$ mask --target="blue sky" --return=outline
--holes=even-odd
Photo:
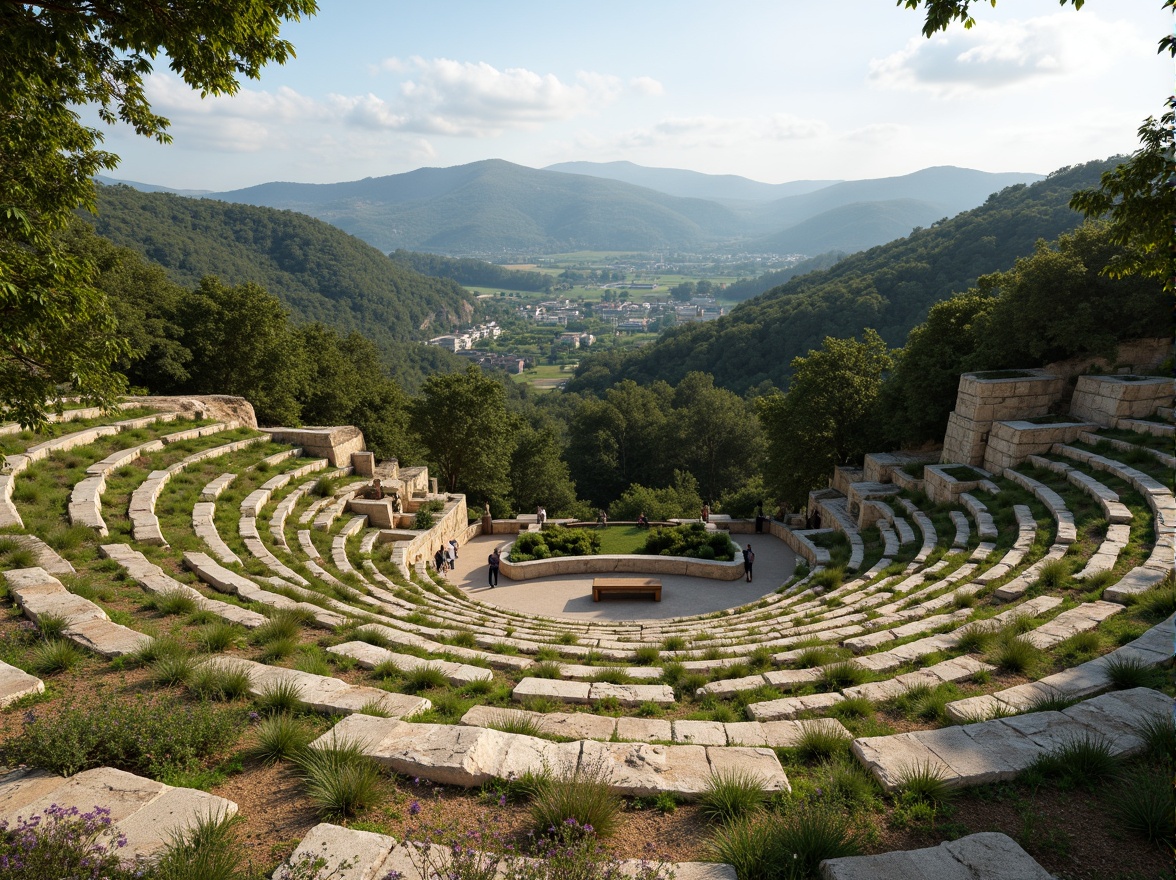
[[[147,85],[156,109],[172,119],[173,144],[159,147],[123,129],[107,130],[107,146],[124,157],[116,177],[185,188],[223,190],[274,180],[330,182],[499,158],[534,167],[570,160],[613,161],[741,175],[769,182],[816,178],[856,179],[904,174],[927,166],[952,164],[986,170],[1039,172],[1135,149],[1138,124],[1160,110],[1173,82],[1172,60],[1155,52],[1157,41],[1173,24],[1158,0],[1088,0],[1080,12],[1051,0],[1000,0],[996,9],[977,3],[978,26],[923,39],[920,15],[885,0],[820,0],[550,3],[321,0],[319,15],[283,29],[299,57],[243,84],[237,96],[202,100],[160,63]]]

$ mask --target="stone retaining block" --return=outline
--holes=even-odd
[[[821,880],[938,880],[1052,880],[1052,876],[1007,835],[995,832],[982,832],[923,849],[882,853],[876,855],[834,858],[823,861],[820,866]]]

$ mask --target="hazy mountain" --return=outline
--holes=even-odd
[[[830,209],[807,219],[778,233],[744,243],[746,250],[757,253],[789,253],[820,254],[829,251],[843,251],[849,253],[870,248],[907,235],[916,227],[928,225],[944,216],[942,206],[914,199],[896,199],[884,201],[855,203]]]
[[[448,168],[426,168],[398,175],[337,184],[272,183],[214,195],[220,200],[296,210],[332,223],[387,252],[400,248],[452,254],[486,254],[524,250],[553,252],[576,250],[647,250],[703,246],[742,235],[742,224],[730,210],[712,201],[685,199],[615,181],[532,169],[495,159]]]
[[[656,190],[674,196],[689,198],[701,198],[718,201],[769,201],[788,196],[805,194],[840,182],[835,180],[800,180],[777,184],[768,184],[737,175],[715,175],[680,169],[641,166],[628,161],[602,162],[573,161],[549,165],[544,170],[610,179]]]
[[[992,173],[951,166],[935,166],[902,176],[841,182],[807,194],[786,197],[759,207],[753,221],[766,230],[778,230],[791,226],[835,208],[858,203],[877,202],[911,199],[937,206],[940,212],[935,219],[949,217],[982,204],[992,194],[1008,186],[1031,183],[1041,180],[1044,175],[1029,173]]]
[[[625,251],[725,248],[773,235],[836,208],[862,203],[913,201],[927,204],[927,209],[862,207],[816,222],[816,232],[799,230],[793,238],[809,242],[801,252],[812,253],[846,246],[820,231],[842,222],[854,230],[841,238],[855,247],[869,246],[908,233],[913,227],[978,205],[1003,186],[1037,180],[1039,175],[990,173],[951,167],[933,168],[900,177],[835,183],[813,191],[772,199],[719,201],[675,195],[620,180],[549,170],[536,170],[496,159],[448,168],[424,168],[403,174],[332,184],[270,183],[211,196],[220,200],[294,210],[317,217],[359,237],[386,252],[401,249],[456,255],[494,256],[528,251],[537,253],[582,250]],[[685,171],[627,166],[627,171],[665,186],[724,188],[724,192],[770,186],[741,178],[703,175]],[[780,185],[786,188],[822,185],[817,180]],[[910,223],[901,229],[903,212],[909,215]],[[790,244],[782,253],[797,252]]]
[[[804,274],[747,301],[717,320],[674,328],[653,343],[627,354],[592,355],[583,359],[569,390],[601,390],[627,378],[643,384],[661,379],[675,385],[689,371],[711,372],[716,383],[740,393],[766,382],[781,388],[786,386],[793,358],[819,347],[825,336],[844,337],[860,335],[864,328],[875,328],[890,345],[902,345],[909,330],[925,319],[930,305],[975,285],[978,276],[1010,268],[1018,257],[1030,255],[1039,239],[1052,240],[1080,225],[1083,217],[1067,206],[1073,191],[1099,186],[1100,175],[1121,161],[1113,159],[1063,169],[1034,184],[1008,187],[976,208],[884,245],[845,257],[827,269]]]

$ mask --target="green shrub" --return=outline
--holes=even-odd
[[[826,760],[835,757],[848,754],[850,740],[835,723],[825,723],[818,720],[805,725],[794,747],[797,754],[802,760],[809,761]]]
[[[662,643],[662,649],[668,652],[672,652],[684,650],[687,644],[686,639],[680,636],[669,636],[664,639]]]
[[[325,747],[301,750],[293,759],[307,796],[311,800],[320,816],[326,819],[342,819],[351,818],[376,803],[381,796],[383,785],[378,765],[364,754],[360,744],[335,738]]]
[[[152,679],[158,684],[169,686],[182,685],[186,683],[193,670],[194,662],[189,654],[178,653],[168,653],[161,656],[152,664]]]
[[[1113,753],[1110,742],[1101,736],[1089,733],[1079,736],[1074,736],[1037,758],[1029,769],[1036,774],[1055,779],[1067,785],[1079,785],[1090,788],[1114,775],[1119,768],[1120,761]]]
[[[1112,653],[1107,659],[1105,670],[1108,679],[1115,689],[1129,689],[1139,687],[1157,688],[1162,687],[1168,677],[1161,669],[1138,657],[1128,656]]]
[[[236,816],[199,816],[194,825],[185,827],[182,832],[172,834],[162,853],[147,871],[148,880],[237,880],[241,879],[240,863],[242,852],[235,839],[234,828],[239,820]]]
[[[818,667],[833,661],[837,655],[829,645],[815,645],[803,648],[793,661],[796,668],[801,669]]]
[[[1039,570],[1034,586],[1043,589],[1055,590],[1061,587],[1069,579],[1070,565],[1060,558],[1045,563]]]
[[[249,748],[248,755],[265,763],[270,764],[285,760],[291,760],[309,746],[314,737],[309,728],[299,720],[289,714],[279,713],[264,719],[257,725],[254,745]]]
[[[600,838],[610,835],[615,828],[622,805],[620,799],[609,789],[609,770],[602,764],[582,766],[556,776],[536,795],[531,808],[532,827],[541,832],[551,828],[559,828],[572,819],[582,827],[590,826]]]
[[[312,495],[323,498],[332,496],[338,488],[338,479],[324,476],[319,478],[315,483],[311,490]]]
[[[992,651],[992,662],[1004,671],[1028,675],[1042,662],[1043,652],[1028,641],[1007,633],[1002,633]]]
[[[189,614],[196,610],[197,606],[195,600],[183,590],[173,589],[156,597],[154,603],[157,610],[164,614],[172,615],[181,614]]]
[[[810,580],[810,585],[823,588],[827,591],[835,589],[841,586],[843,582],[845,573],[843,569],[839,567],[829,567],[818,571]]]
[[[939,767],[929,761],[919,763],[903,768],[899,775],[898,791],[902,797],[910,800],[939,805],[947,802],[953,798],[956,792],[949,784]]]
[[[1176,826],[1173,821],[1176,809],[1171,772],[1161,773],[1145,766],[1137,768],[1122,778],[1111,799],[1112,812],[1126,830],[1143,838],[1150,842],[1170,846],[1176,841]]]
[[[732,864],[740,880],[799,880],[817,877],[820,863],[827,859],[856,855],[862,851],[858,836],[848,816],[822,803],[798,804],[781,817],[751,817],[726,825],[716,832],[709,845],[709,854],[716,861]]]
[[[1176,585],[1171,574],[1165,580],[1151,589],[1135,597],[1132,606],[1140,611],[1146,619],[1153,621],[1162,621],[1176,612]]]
[[[246,669],[236,664],[220,666],[209,663],[205,663],[192,670],[187,681],[188,688],[203,700],[230,701],[248,695],[250,686],[250,678]]]
[[[423,507],[416,512],[413,520],[411,528],[418,531],[427,531],[433,528],[436,521],[434,513],[430,510]]]
[[[995,633],[990,627],[978,622],[960,628],[956,645],[958,649],[966,653],[980,653],[986,651],[995,637]]]
[[[264,714],[287,713],[293,713],[304,709],[305,705],[301,699],[302,688],[295,682],[291,680],[282,680],[269,683],[261,691],[254,701],[260,712]]]
[[[430,664],[425,664],[418,666],[404,674],[402,685],[406,693],[416,693],[426,690],[443,688],[448,685],[448,680],[440,669]]]
[[[851,806],[865,806],[873,803],[877,800],[878,787],[872,775],[857,761],[851,758],[843,758],[824,763],[818,769],[818,777],[824,781],[822,787],[829,798],[840,801]]]
[[[1176,762],[1176,723],[1171,714],[1158,714],[1147,718],[1137,726],[1137,733],[1144,743],[1146,753],[1154,759]]]
[[[70,642],[63,639],[54,638],[41,640],[33,649],[30,660],[30,664],[34,672],[43,675],[50,675],[67,671],[81,661],[82,653]]]
[[[40,615],[37,621],[37,627],[41,635],[46,639],[55,639],[62,638],[65,629],[68,628],[68,622],[66,618],[60,615],[52,613],[46,613]]]
[[[724,824],[759,811],[766,800],[765,781],[760,775],[741,769],[726,769],[712,772],[699,799],[700,811],[710,821]]]
[[[91,707],[61,709],[41,715],[31,711],[21,732],[4,743],[0,750],[8,767],[23,763],[68,776],[86,769],[109,766],[157,778],[172,772],[192,770],[236,741],[240,729],[242,713],[238,710],[202,704],[188,705],[169,699],[149,702],[102,701]]]
[[[722,561],[734,561],[736,550],[729,535],[723,531],[708,531],[702,523],[689,523],[683,525],[653,529],[648,535],[644,544],[637,552],[646,555],[657,555],[706,559]]]
[[[211,653],[221,653],[239,644],[244,639],[244,630],[237,625],[223,621],[218,621],[199,628],[196,634],[197,643],[204,652]]]
[[[517,562],[556,557],[563,557],[597,555],[600,551],[600,537],[594,530],[585,528],[569,528],[551,523],[539,531],[522,532],[510,550],[510,558],[512,562]]]
[[[635,659],[638,664],[646,666],[651,666],[657,663],[660,653],[657,647],[653,646],[642,646],[634,652]]]
[[[862,683],[867,675],[866,670],[852,661],[848,660],[828,664],[822,667],[817,681],[818,687],[826,691],[839,690]]]
[[[250,634],[250,642],[261,645],[280,640],[292,640],[297,642],[305,616],[304,612],[291,608],[276,608],[269,611],[267,622],[256,628]]]
[[[276,638],[265,643],[262,650],[259,654],[259,660],[264,663],[271,663],[282,660],[296,652],[300,646],[297,638]]]

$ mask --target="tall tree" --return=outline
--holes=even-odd
[[[862,340],[825,338],[822,348],[792,361],[794,375],[786,394],[774,394],[757,400],[758,413],[768,442],[765,484],[779,498],[797,507],[805,503],[808,492],[826,482],[835,466],[857,461],[871,448],[879,432],[873,413],[884,376],[893,364],[885,343],[875,331],[867,328]]]
[[[507,411],[505,391],[497,381],[483,374],[477,366],[470,365],[464,373],[428,376],[424,384],[421,396],[411,401],[412,426],[428,453],[428,459],[442,486],[449,492],[464,491],[474,503],[505,498],[510,488],[509,471],[514,444],[511,417]]]
[[[166,143],[168,120],[153,112],[142,85],[158,54],[166,54],[172,70],[202,95],[235,93],[240,75],[257,78],[266,62],[284,62],[294,51],[278,34],[281,22],[315,12],[315,0],[240,0],[230,3],[175,0],[146,4],[116,0],[66,0],[43,4],[0,0],[0,183],[0,402],[0,417],[13,417],[29,427],[43,423],[60,386],[98,403],[109,402],[122,386],[113,365],[127,349],[119,340],[109,302],[93,284],[94,266],[62,249],[57,238],[76,208],[94,209],[94,173],[115,167],[117,156],[99,148],[102,133],[82,124],[74,107],[92,106],[106,124],[121,120],[140,134]]]
[[[697,478],[703,499],[712,504],[723,494],[736,488],[751,475],[759,472],[763,451],[762,431],[753,411],[746,402],[730,391],[715,387],[713,377],[706,373],[693,372],[686,375],[676,388],[674,396],[674,420],[678,434],[679,461]]]

